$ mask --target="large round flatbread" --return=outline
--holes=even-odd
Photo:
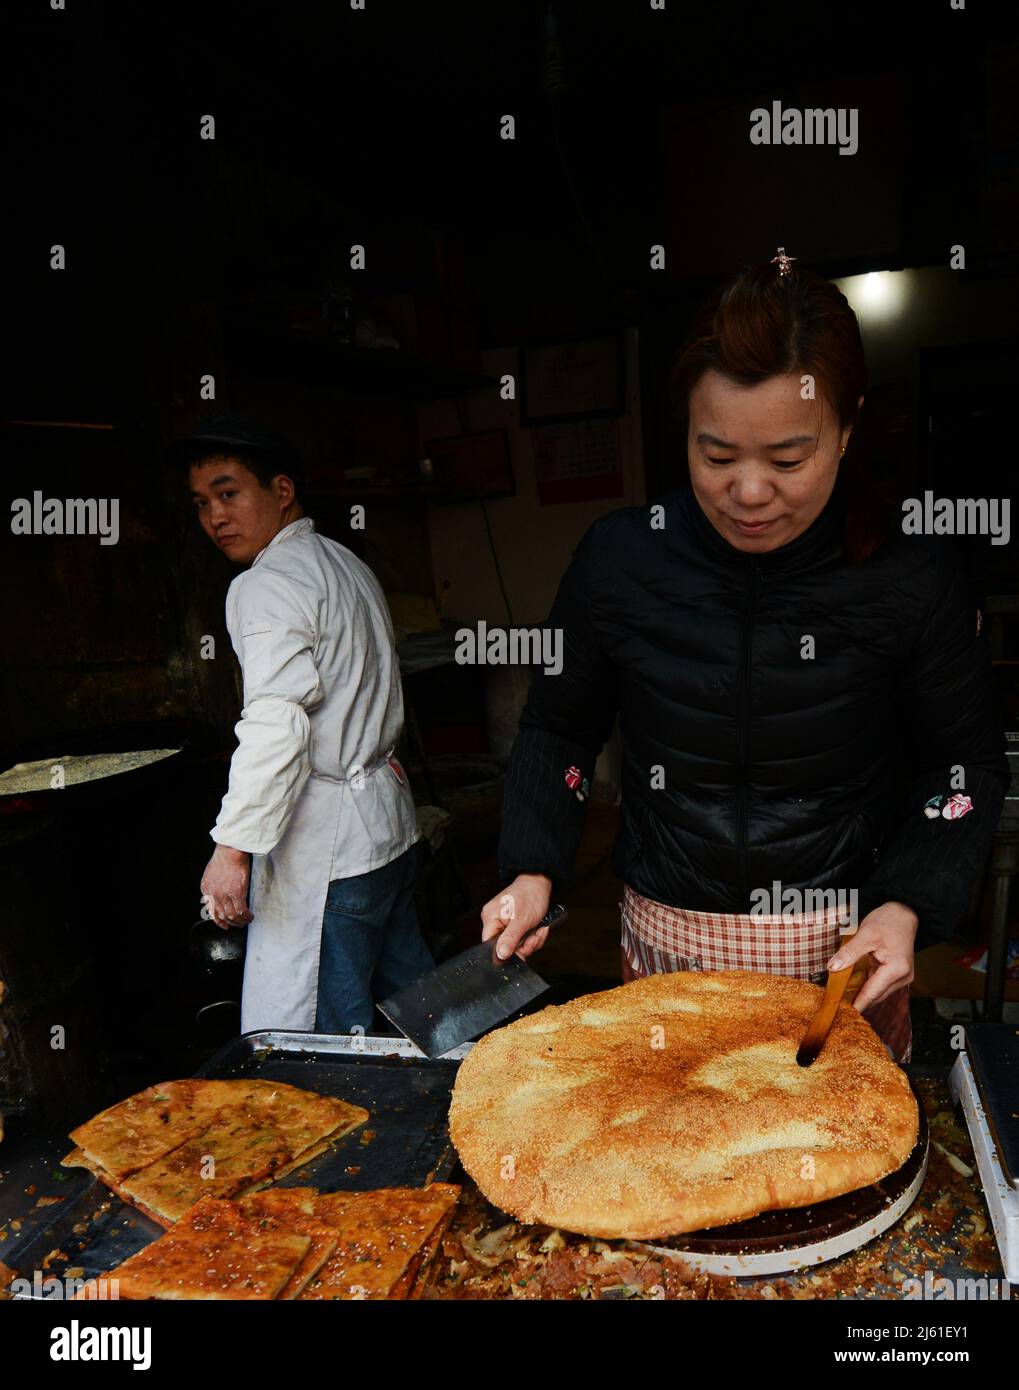
[[[812,1067],[798,1067],[795,1053],[823,992],[806,981],[742,972],[684,972],[654,976],[530,1015],[483,1038],[461,1063],[450,1111],[450,1132],[465,1168],[491,1203],[521,1220],[606,1238],[645,1239],[736,1222],[766,1210],[807,1205],[874,1183],[902,1165],[918,1138],[918,1107],[905,1074],[890,1060],[879,1038],[853,1006],[841,1005],[823,1051]]]

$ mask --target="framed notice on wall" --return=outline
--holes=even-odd
[[[614,419],[598,419],[539,426],[533,431],[539,496],[542,505],[619,497],[623,495],[623,477],[618,422]]]
[[[623,338],[617,333],[566,343],[527,346],[520,348],[521,418],[525,425],[573,419],[617,416],[625,412]]]

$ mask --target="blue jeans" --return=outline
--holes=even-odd
[[[413,893],[419,859],[425,843],[423,839],[386,865],[367,873],[330,882],[323,921],[315,1031],[325,1033],[349,1033],[355,1030],[371,1031],[375,999],[384,999],[434,968],[434,962],[419,928]]]

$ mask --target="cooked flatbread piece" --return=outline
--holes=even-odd
[[[299,1092],[297,1096],[260,1095],[237,1107],[224,1107],[206,1129],[122,1183],[123,1192],[161,1217],[174,1222],[204,1194],[228,1197],[268,1181],[304,1161],[310,1147],[320,1153],[322,1144],[308,1141],[322,1140],[324,1128],[331,1138],[340,1113],[349,1129],[349,1106],[330,1098]]]
[[[243,1212],[236,1203],[205,1197],[191,1208],[173,1229],[104,1276],[118,1282],[120,1296],[130,1299],[267,1300],[279,1296],[307,1256],[313,1239],[276,1221]]]
[[[314,1216],[316,1199],[320,1196],[316,1188],[304,1187],[279,1187],[256,1193],[249,1197],[238,1198],[238,1203],[242,1210],[268,1216],[284,1218],[295,1212]]]
[[[295,1160],[306,1161],[305,1155],[322,1152],[326,1145],[366,1120],[369,1112],[363,1108],[336,1098],[278,1083],[264,1083],[270,1090],[259,1091],[247,1108],[251,1117],[266,1121],[286,1136],[291,1154]],[[290,1167],[299,1166],[296,1161]]]
[[[229,1082],[192,1079],[165,1082],[151,1086],[105,1110],[71,1132],[70,1136],[88,1160],[102,1168],[114,1179],[119,1179],[159,1158],[203,1129],[216,1112],[236,1094]]]
[[[116,1193],[167,1226],[204,1195],[230,1196],[256,1190],[319,1155],[329,1144],[369,1118],[363,1107],[284,1084],[262,1080],[190,1080],[153,1086],[111,1108],[71,1133],[80,1148],[67,1157],[67,1166],[88,1166]]]
[[[291,1156],[285,1136],[278,1130],[256,1123],[236,1122],[233,1111],[224,1111],[219,1119],[192,1139],[122,1182],[120,1187],[130,1200],[139,1202],[169,1222],[175,1222],[204,1195],[229,1198],[253,1180],[268,1178]]]
[[[84,1168],[91,1172],[103,1182],[105,1186],[124,1202],[133,1206],[144,1215],[166,1229],[171,1229],[173,1222],[148,1208],[143,1202],[133,1198],[123,1189],[122,1185],[113,1179],[98,1165],[85,1158],[80,1149],[75,1149],[61,1161],[62,1166]]]
[[[421,1299],[428,1284],[431,1267],[438,1252],[442,1238],[451,1222],[455,1208],[455,1201],[442,1216],[404,1274],[391,1291],[390,1298],[417,1300]]]
[[[531,1014],[484,1037],[469,1053],[459,1068],[450,1110],[450,1133],[465,1168],[490,1202],[519,1219],[604,1238],[646,1239],[737,1222],[767,1210],[808,1205],[875,1183],[904,1164],[917,1140],[918,1106],[907,1079],[854,1006],[841,1004],[823,1051],[811,1067],[798,1067],[795,1053],[823,992],[806,981],[744,972],[681,972],[656,975]]]
[[[383,1189],[361,1193],[322,1194],[315,1202],[315,1216],[332,1227],[338,1243],[334,1253],[298,1297],[302,1300],[364,1300],[405,1299],[438,1247],[439,1238],[452,1216],[461,1190],[456,1185],[436,1183],[422,1189],[405,1188]]]
[[[310,1214],[313,1207],[307,1196],[308,1189],[281,1189],[271,1193],[258,1193],[238,1203],[241,1210],[264,1225],[271,1222],[309,1237],[310,1244],[306,1254],[278,1295],[281,1300],[295,1299],[335,1250],[337,1243],[336,1232]]]
[[[238,1202],[205,1195],[165,1235],[83,1290],[77,1297],[119,1296],[124,1299],[403,1299],[420,1297],[429,1267],[454,1210],[460,1189],[455,1185],[433,1184],[429,1188],[322,1194],[311,1188],[275,1189]]]

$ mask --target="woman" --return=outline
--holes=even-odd
[[[898,1062],[911,1057],[908,997],[918,925],[934,938],[953,935],[985,862],[1009,777],[980,616],[949,538],[905,535],[894,523],[880,536],[847,450],[863,401],[865,374],[858,322],[840,290],[781,255],[741,275],[702,310],[673,376],[687,410],[690,486],[649,506],[622,509],[599,519],[584,536],[561,583],[548,624],[563,631],[564,669],[533,680],[508,772],[498,863],[505,889],[482,909],[483,935],[506,957],[570,882],[595,762],[618,714],[622,743],[622,809],[612,864],[625,883],[622,908],[624,978],[677,969],[745,969],[823,980],[825,972],[871,955],[869,976],[854,1001]],[[545,944],[543,928],[518,953],[526,957]]]

